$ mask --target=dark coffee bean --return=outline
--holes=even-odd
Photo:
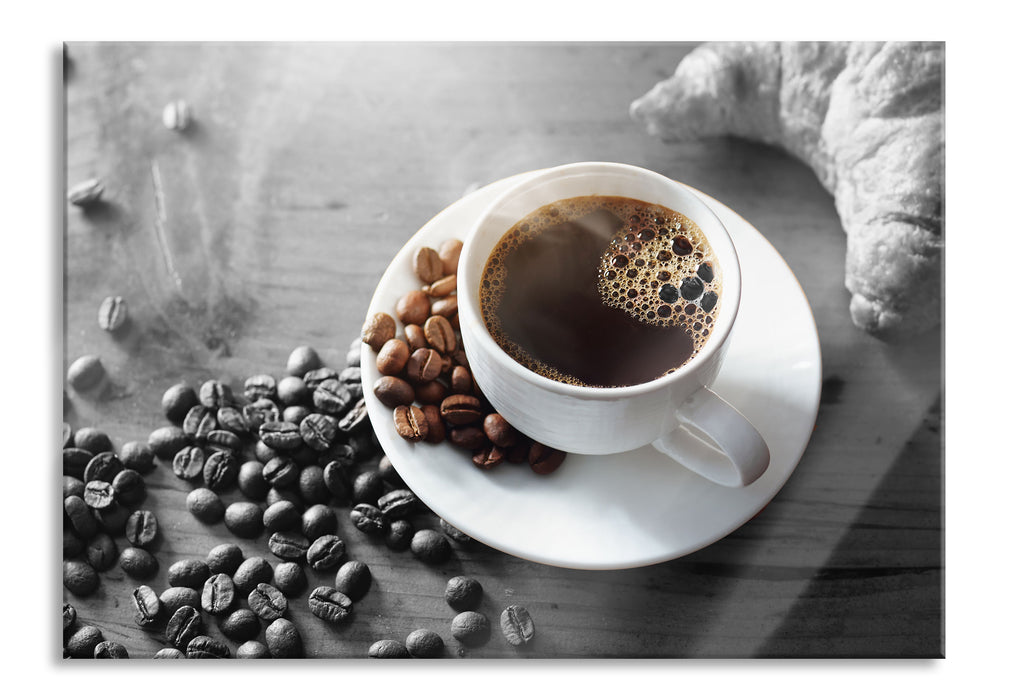
[[[303,377],[307,372],[318,369],[323,366],[322,360],[316,350],[309,345],[296,347],[289,355],[286,366],[288,374],[299,377]]]
[[[702,296],[699,303],[702,309],[706,312],[710,313],[714,308],[717,303],[718,295],[714,291],[709,291]]]
[[[686,300],[696,300],[701,296],[704,290],[704,281],[696,277],[692,277],[684,280],[680,285],[679,292],[681,297]]]
[[[159,529],[158,521],[154,513],[148,510],[136,510],[127,519],[124,530],[126,539],[135,547],[145,548],[151,545],[157,537]]]
[[[183,559],[173,563],[169,568],[167,574],[167,579],[170,586],[176,586],[187,587],[200,590],[210,575],[209,568],[203,560],[195,559]]]
[[[416,658],[437,658],[441,656],[444,650],[444,641],[438,634],[428,629],[417,629],[410,633],[406,639],[405,645],[410,655]]]
[[[530,447],[528,458],[530,466],[535,473],[545,475],[552,473],[561,465],[566,457],[566,453],[546,446],[534,441]]]
[[[263,513],[263,525],[268,532],[289,531],[299,529],[302,516],[295,504],[290,501],[282,500],[269,505]]]
[[[481,613],[474,611],[464,611],[455,616],[451,624],[451,633],[457,640],[466,646],[474,647],[483,645],[489,640],[491,629],[490,623],[487,617]]]
[[[236,658],[241,659],[265,659],[270,658],[270,653],[268,647],[262,642],[253,639],[245,642],[239,646],[236,652]]]
[[[468,394],[472,392],[473,383],[469,370],[465,367],[457,365],[452,369],[450,382],[450,386],[454,394]]]
[[[199,404],[189,410],[182,423],[182,428],[186,435],[193,440],[205,440],[210,433],[218,428],[216,413],[216,409]]]
[[[492,469],[505,461],[505,449],[494,445],[488,445],[473,452],[471,460],[474,465],[482,469]]]
[[[302,421],[313,412],[310,409],[302,405],[286,406],[282,411],[280,420],[284,422],[289,422],[299,426],[300,429]]]
[[[313,615],[327,622],[342,622],[347,620],[352,612],[352,601],[348,596],[334,588],[326,586],[319,586],[312,591],[308,600],[308,606]]]
[[[347,386],[337,379],[327,379],[317,386],[312,394],[312,403],[318,411],[340,417],[351,407],[353,398]]]
[[[201,477],[206,460],[206,455],[203,449],[198,446],[185,446],[176,453],[172,461],[172,467],[174,475],[182,480],[193,481]]]
[[[262,398],[273,399],[277,397],[277,382],[271,375],[263,374],[259,374],[247,378],[244,383],[244,395],[248,401],[252,402]]]
[[[297,532],[287,531],[289,532],[274,532],[271,536],[268,542],[268,547],[273,554],[279,558],[286,561],[299,561],[305,557],[310,545],[309,539]]]
[[[193,490],[187,495],[186,504],[188,511],[198,520],[207,524],[215,524],[224,518],[225,506],[219,495],[207,488],[200,487]]]
[[[106,533],[100,532],[93,537],[87,544],[86,555],[88,562],[98,572],[109,570],[117,561],[118,557],[118,548],[114,540]]]
[[[210,615],[220,615],[226,613],[233,605],[236,599],[236,588],[232,577],[225,573],[217,573],[210,576],[202,585],[202,592],[200,598],[200,607]]]
[[[263,510],[255,503],[238,501],[227,506],[224,518],[226,527],[236,536],[251,539],[256,537],[263,531]]]
[[[288,501],[293,504],[298,511],[304,510],[305,505],[299,493],[296,488],[286,487],[271,487],[267,493],[265,500],[267,507],[281,501]]]
[[[239,490],[248,498],[254,500],[262,500],[265,496],[269,489],[269,484],[263,475],[263,471],[264,465],[260,462],[253,460],[243,462],[239,468],[237,480]]]
[[[518,433],[499,413],[491,413],[486,416],[483,423],[484,431],[492,443],[498,447],[505,448],[512,446],[518,441]]]
[[[114,452],[113,445],[111,439],[107,433],[94,427],[83,427],[76,431],[74,438],[74,446],[97,455],[104,452]]]
[[[67,370],[66,381],[79,395],[88,396],[101,396],[108,385],[108,376],[100,358],[95,355],[85,355],[76,359]]]
[[[85,541],[97,534],[99,526],[91,510],[85,502],[82,497],[71,495],[64,499],[64,513],[75,533]]]
[[[261,621],[253,611],[243,608],[234,611],[218,623],[221,633],[230,639],[240,642],[244,642],[255,638],[261,632]]]
[[[383,376],[376,381],[373,387],[373,392],[380,402],[387,407],[393,409],[399,406],[412,404],[415,399],[415,389],[406,381],[398,377],[390,376]]]
[[[195,608],[199,608],[201,604],[201,593],[195,589],[186,587],[169,587],[160,594],[159,600],[163,615],[170,618],[176,611],[185,606],[189,606]]]
[[[241,548],[237,545],[233,543],[225,543],[214,546],[208,553],[206,560],[210,574],[225,573],[229,575],[233,575],[245,558]]]
[[[394,489],[405,488],[406,484],[396,470],[391,460],[387,455],[383,455],[377,466],[377,472],[384,482],[390,487]]]
[[[84,552],[86,547],[86,542],[71,529],[63,528],[63,559],[70,559]]]
[[[246,405],[242,409],[243,416],[250,432],[257,433],[264,424],[280,421],[280,410],[275,402],[269,399],[263,398]]]
[[[153,655],[152,659],[182,659],[186,658],[185,653],[175,648],[167,647],[169,648],[163,648],[159,650]]]
[[[286,613],[288,606],[287,600],[283,593],[268,583],[260,583],[248,596],[248,606],[263,622],[271,622],[282,617]]]
[[[427,563],[441,563],[447,560],[451,555],[452,549],[446,537],[441,533],[431,529],[421,529],[416,532],[411,541],[411,551],[416,558]]]
[[[483,414],[480,401],[477,397],[465,394],[454,394],[445,398],[440,407],[442,418],[450,424],[458,426],[475,423],[483,418]]]
[[[303,656],[303,645],[301,636],[294,624],[285,618],[281,618],[272,622],[267,628],[264,636],[270,655],[274,658],[299,658]]]
[[[404,551],[409,548],[415,530],[411,522],[407,520],[397,520],[388,524],[384,539],[387,546],[394,551]]]
[[[286,405],[295,405],[310,404],[312,391],[307,386],[301,377],[288,376],[279,380],[277,386],[277,400]]]
[[[331,457],[341,448],[345,448],[344,455],[327,463],[323,470],[323,478],[327,488],[332,495],[341,504],[348,503],[352,497],[353,487],[353,474],[355,467],[352,450],[347,446],[341,445],[329,453]]]
[[[273,569],[269,562],[261,557],[251,557],[242,562],[232,577],[238,594],[247,595],[254,589],[257,584],[270,582],[273,577]]]
[[[147,550],[136,547],[127,547],[122,550],[119,559],[119,565],[122,571],[132,578],[142,580],[149,579],[155,575],[159,567],[157,559]]]
[[[220,641],[205,635],[201,635],[191,639],[186,647],[186,657],[190,659],[222,659],[231,658],[230,650],[227,645]]]
[[[369,534],[376,534],[384,532],[388,525],[386,517],[378,507],[367,503],[360,503],[351,510],[350,517],[352,522],[359,531]]]
[[[443,364],[441,355],[435,350],[429,347],[423,347],[412,352],[406,364],[406,373],[408,381],[414,384],[433,381],[441,374]]]
[[[442,530],[446,536],[461,544],[468,544],[472,542],[472,538],[468,535],[454,526],[450,523],[442,518],[439,518],[439,523]]]
[[[118,503],[115,503],[110,506],[100,511],[93,511],[95,520],[101,530],[114,537],[124,536],[126,523],[131,513],[129,508]]]
[[[361,397],[346,414],[339,420],[338,427],[339,431],[345,434],[355,434],[361,432],[371,425],[370,418],[365,400]]]
[[[162,398],[162,409],[166,418],[174,423],[181,423],[191,408],[199,404],[199,399],[196,390],[191,386],[185,383],[179,383],[166,390]]]
[[[390,639],[384,639],[375,642],[369,647],[368,656],[371,658],[409,658],[410,654],[406,646],[401,641]]]
[[[419,505],[419,500],[413,492],[408,489],[397,489],[380,496],[377,500],[377,504],[387,519],[392,520],[402,519],[414,513],[417,509]],[[370,473],[377,474],[377,472],[371,472]]]
[[[159,622],[161,614],[161,604],[157,595],[153,589],[146,585],[142,585],[134,589],[131,596],[131,601],[134,611],[134,620],[138,626],[145,628],[153,626]]]
[[[165,426],[156,429],[149,434],[148,445],[156,457],[166,460],[172,460],[179,451],[187,446],[189,439],[179,426]]]
[[[369,567],[362,562],[350,560],[344,563],[339,569],[335,577],[334,588],[344,594],[353,601],[360,600],[368,591],[372,581],[372,577]]]
[[[100,580],[97,572],[89,563],[73,560],[63,561],[63,584],[65,588],[75,595],[82,597],[88,596],[95,592],[100,584]]]
[[[273,575],[273,584],[276,588],[289,597],[293,597],[301,594],[305,589],[307,585],[307,579],[301,566],[295,562],[286,561],[280,563],[275,567]]]
[[[385,486],[380,474],[376,471],[370,470],[361,473],[355,478],[352,491],[353,499],[356,503],[368,503],[373,505],[377,505],[379,499],[384,493]]]
[[[73,629],[76,624],[77,618],[77,612],[73,605],[69,603],[63,603],[62,613],[63,625],[64,634]]]
[[[525,646],[532,641],[535,631],[533,621],[527,609],[519,605],[510,605],[501,613],[500,622],[502,632],[508,643],[514,646]]]
[[[294,450],[301,446],[303,442],[298,426],[291,423],[280,421],[271,421],[260,426],[259,431],[260,438],[268,447],[287,452]]]
[[[238,469],[238,464],[233,454],[229,451],[222,451],[213,453],[207,457],[203,469],[203,479],[207,488],[218,493],[228,489],[237,481]],[[226,431],[214,431],[222,433]]]
[[[450,579],[447,583],[445,593],[445,600],[452,608],[458,611],[465,611],[474,610],[479,606],[483,593],[482,585],[476,579],[466,576],[457,576]]]
[[[303,380],[306,386],[309,390],[313,391],[324,381],[330,379],[337,379],[339,376],[339,372],[333,368],[325,367],[322,367],[305,373]]]
[[[94,655],[94,659],[128,659],[129,655],[127,649],[121,643],[107,640],[99,643],[95,648]]]
[[[104,640],[104,636],[101,630],[95,626],[91,625],[82,625],[66,640],[65,647],[68,653],[71,658],[93,658],[95,649]]]
[[[172,614],[166,626],[165,637],[169,644],[178,649],[185,650],[191,640],[203,634],[206,629],[199,611],[193,607],[187,605],[181,607]]]
[[[281,455],[281,452],[270,447],[260,440],[257,440],[253,449],[254,456],[256,460],[264,464],[276,457]]]
[[[473,425],[454,428],[449,432],[449,439],[452,444],[464,449],[474,451],[486,447],[489,441],[481,426]]]
[[[329,415],[318,413],[312,413],[305,417],[298,427],[304,443],[313,449],[321,452],[331,449],[337,434],[337,420]]]
[[[110,451],[97,453],[90,461],[84,471],[83,478],[85,483],[96,480],[104,481],[111,483],[115,476],[123,470],[124,466],[116,454]]]
[[[143,501],[146,497],[146,484],[142,475],[138,472],[132,469],[124,469],[113,478],[111,483],[117,501],[124,505],[131,506],[136,505]]]
[[[214,451],[230,453],[232,455],[240,453],[243,447],[242,440],[234,433],[229,430],[221,429],[210,431],[205,440],[207,448]]]
[[[320,466],[310,465],[301,469],[298,477],[297,488],[304,503],[314,505],[328,502],[331,495],[326,485],[324,477],[324,471]]]
[[[436,409],[444,399],[450,393],[448,387],[440,381],[436,381],[422,382],[415,384],[415,401],[421,404],[422,408],[426,405],[431,405]],[[440,421],[440,412],[438,415]]]
[[[531,441],[526,436],[519,434],[517,442],[512,446],[505,449],[505,458],[507,462],[514,464],[521,464],[527,462]]]
[[[235,405],[234,397],[230,386],[222,382],[214,380],[209,380],[201,385],[198,395],[200,404],[204,406],[215,410],[224,406]]]
[[[104,481],[92,480],[87,482],[85,486],[84,501],[88,506],[96,510],[101,510],[110,506],[115,502],[115,492],[111,484]]]
[[[312,542],[306,554],[306,559],[309,566],[316,571],[325,571],[333,569],[340,565],[345,557],[345,544],[337,535],[323,535]]]
[[[63,474],[80,479],[84,478],[86,468],[94,456],[91,452],[75,447],[69,447],[62,450],[63,464]]]
[[[337,533],[338,525],[337,512],[331,507],[321,503],[317,503],[308,508],[301,516],[301,531],[309,540],[313,541],[324,535]]]

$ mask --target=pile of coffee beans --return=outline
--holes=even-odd
[[[413,269],[423,287],[408,292],[398,299],[394,311],[396,318],[385,312],[374,313],[363,325],[361,338],[375,353],[376,366],[381,376],[372,388],[377,399],[391,409],[396,432],[407,441],[436,444],[445,441],[470,453],[473,464],[483,469],[491,469],[505,462],[517,464],[528,463],[534,472],[543,475],[555,472],[567,454],[532,440],[515,429],[491,406],[476,384],[470,372],[459,329],[456,273],[462,242],[449,238],[437,248],[421,247],[413,255]],[[398,335],[397,318],[404,328]]]

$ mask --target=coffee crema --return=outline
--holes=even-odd
[[[487,261],[481,278],[480,303],[484,322],[493,339],[515,360],[544,377],[573,385],[611,387],[638,385],[677,370],[698,354],[709,336],[718,314],[722,278],[720,266],[706,237],[694,222],[679,212],[640,200],[613,196],[586,196],[561,200],[535,210],[513,226],[499,241]]]

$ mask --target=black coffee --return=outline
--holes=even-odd
[[[722,273],[710,245],[697,225],[684,215],[661,206],[623,197],[591,196],[562,200],[541,208],[521,220],[502,237],[489,258],[481,279],[480,300],[484,321],[493,338],[513,358],[539,374],[569,384],[606,387],[632,385],[653,380],[684,365],[702,349],[718,313]]]

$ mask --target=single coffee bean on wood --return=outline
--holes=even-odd
[[[455,576],[447,582],[445,593],[445,600],[452,608],[458,611],[464,611],[475,610],[479,605],[483,595],[482,585],[476,579],[466,576]]]
[[[232,577],[235,584],[236,592],[246,596],[254,589],[257,584],[270,582],[273,577],[273,568],[266,559],[257,556],[246,559],[238,568]]]
[[[189,438],[179,426],[163,426],[151,432],[148,439],[148,445],[156,457],[165,460],[172,460],[178,452],[188,445]]]
[[[285,532],[274,532],[270,537],[268,543],[268,547],[272,553],[280,559],[287,561],[299,561],[304,559],[309,548],[310,544],[309,540],[304,536],[298,532],[289,531]]]
[[[282,617],[287,612],[288,602],[283,593],[273,586],[267,583],[259,583],[249,594],[247,600],[250,609],[265,622],[271,622]]]
[[[285,618],[281,618],[272,622],[267,628],[264,636],[270,655],[274,658],[300,658],[303,654],[303,645],[301,636],[294,624]]]
[[[252,639],[241,644],[236,651],[236,658],[241,659],[265,659],[270,658],[270,653],[268,647],[263,643],[257,640]]]
[[[202,405],[215,410],[221,407],[235,404],[233,393],[229,385],[223,382],[215,380],[208,380],[202,384],[198,392],[199,400]]]
[[[348,619],[352,612],[352,602],[349,597],[335,588],[326,586],[319,586],[312,591],[309,597],[308,606],[313,615],[328,622],[342,622]]]
[[[451,624],[451,634],[464,645],[472,647],[481,646],[489,640],[491,629],[490,623],[487,617],[481,613],[474,611],[465,611],[456,615]]]
[[[436,658],[442,655],[444,648],[444,641],[439,635],[431,630],[422,628],[415,630],[408,635],[406,639],[405,645],[411,656],[418,658]]]
[[[280,379],[277,384],[277,400],[286,405],[294,405],[308,403],[311,397],[311,392],[301,377],[288,376]]]
[[[191,640],[204,634],[205,626],[199,611],[193,607],[187,605],[179,608],[171,617],[166,625],[165,636],[169,644],[178,649],[185,650]]]
[[[316,571],[325,571],[333,569],[340,565],[344,561],[346,551],[344,542],[337,535],[323,535],[314,541],[310,546],[306,555],[306,560],[310,567]]]
[[[140,473],[132,469],[123,469],[113,479],[111,484],[117,501],[125,506],[133,506],[142,502],[146,497],[146,482]]]
[[[411,522],[407,520],[396,520],[388,524],[385,534],[385,543],[392,551],[403,551],[409,548],[415,530]]]
[[[357,529],[367,534],[378,534],[384,532],[388,525],[387,519],[378,507],[368,503],[360,503],[351,510],[350,517],[352,522]]]
[[[120,296],[109,296],[104,299],[99,306],[98,313],[98,324],[101,329],[114,334],[125,326],[128,320],[128,308],[124,299]]]
[[[147,585],[140,585],[132,591],[131,600],[134,611],[134,620],[138,626],[145,628],[153,626],[159,622],[161,614],[161,603],[155,591]]]
[[[262,628],[260,619],[252,610],[241,608],[231,613],[218,623],[219,630],[228,638],[239,642],[243,642],[253,639],[258,636]]]
[[[178,383],[167,389],[163,395],[161,404],[165,417],[174,423],[182,423],[190,409],[198,404],[199,400],[196,390],[187,383]]]
[[[377,312],[367,319],[362,328],[361,336],[361,340],[372,348],[376,352],[380,351],[385,342],[394,337],[396,333],[396,322],[390,315],[384,312]]]
[[[201,589],[210,575],[209,568],[203,560],[197,559],[182,559],[171,564],[167,573],[167,579],[170,586],[181,586],[196,589]]]
[[[190,640],[186,648],[186,657],[190,659],[220,659],[231,658],[230,650],[226,644],[209,636],[201,635]]]
[[[330,500],[331,495],[325,483],[324,470],[315,464],[301,468],[297,483],[297,489],[305,505],[313,505],[324,504]]]
[[[252,402],[262,398],[273,399],[277,397],[277,383],[274,377],[268,374],[258,374],[247,378],[244,383],[244,395],[249,402]]]
[[[158,521],[154,513],[148,510],[137,510],[130,515],[125,524],[125,537],[134,547],[147,548],[156,540],[159,530]]]
[[[108,570],[117,562],[118,556],[118,548],[114,540],[107,533],[101,532],[93,537],[87,544],[86,555],[88,562],[96,571],[100,572]]]
[[[367,592],[371,586],[372,576],[369,567],[363,562],[352,560],[344,563],[336,573],[333,587],[354,601],[360,600]]]
[[[401,641],[390,639],[383,639],[375,642],[369,647],[368,656],[371,658],[409,658],[410,654],[406,646]]]
[[[63,584],[65,588],[75,595],[82,597],[88,596],[95,592],[99,586],[100,580],[97,572],[89,563],[75,560],[63,561]]]
[[[379,498],[383,495],[385,487],[384,481],[379,473],[374,470],[362,471],[354,480],[352,492],[354,501],[358,503],[368,503],[374,505],[378,505]]]
[[[69,367],[67,371],[67,382],[79,394],[88,394],[98,391],[107,379],[107,374],[104,366],[98,356],[89,354],[77,358]]]
[[[412,405],[402,405],[395,408],[393,414],[393,423],[398,434],[403,438],[411,442],[423,441],[427,437],[428,429],[427,421],[423,412],[419,407]]]
[[[204,582],[200,599],[200,606],[207,613],[213,615],[220,615],[226,613],[232,606],[236,599],[236,588],[232,577],[226,573],[214,573]]]
[[[233,575],[245,558],[241,549],[237,544],[231,543],[223,543],[213,547],[208,553],[205,560],[208,566],[208,570],[213,574],[222,573]]]
[[[201,487],[193,490],[187,495],[186,504],[188,511],[198,520],[207,524],[215,524],[223,519],[226,507],[218,494],[208,488]]]
[[[271,486],[266,496],[265,501],[267,507],[281,501],[288,501],[293,504],[299,512],[305,507],[305,505],[296,487],[275,487]]]
[[[108,452],[114,455],[114,448],[110,436],[104,431],[92,426],[79,428],[74,435],[74,446],[92,453],[94,455]]]
[[[411,551],[415,557],[424,562],[434,564],[446,562],[451,555],[452,551],[450,543],[443,534],[431,529],[421,529],[416,532],[411,541]]]
[[[227,505],[224,518],[226,527],[236,536],[251,539],[256,537],[263,531],[263,510],[256,503],[240,501]]]
[[[305,345],[296,347],[290,354],[287,361],[286,367],[288,374],[293,376],[302,377],[305,373],[319,368],[323,366],[322,361],[317,351],[310,346]]]
[[[501,630],[508,643],[514,646],[525,646],[531,642],[535,633],[535,629],[532,618],[527,609],[520,605],[510,605],[503,610],[500,617]]]
[[[289,561],[279,563],[275,568],[273,575],[273,585],[288,597],[294,597],[299,595],[304,591],[307,586],[307,578],[300,564]]]
[[[113,641],[106,640],[99,643],[95,648],[94,655],[94,659],[129,659],[128,650],[121,643]]]
[[[185,653],[175,648],[167,647],[159,650],[153,655],[152,659],[182,659],[186,658]]]
[[[398,377],[384,376],[375,381],[373,392],[380,402],[387,407],[393,409],[399,406],[412,404],[415,399],[415,390],[407,381]]]
[[[82,625],[66,640],[65,647],[71,658],[93,658],[95,649],[104,639],[104,635],[100,629],[93,625]]]
[[[195,589],[186,587],[168,587],[159,596],[159,600],[162,610],[162,615],[169,618],[179,609],[185,606],[189,606],[198,609],[201,605],[201,593]]]

